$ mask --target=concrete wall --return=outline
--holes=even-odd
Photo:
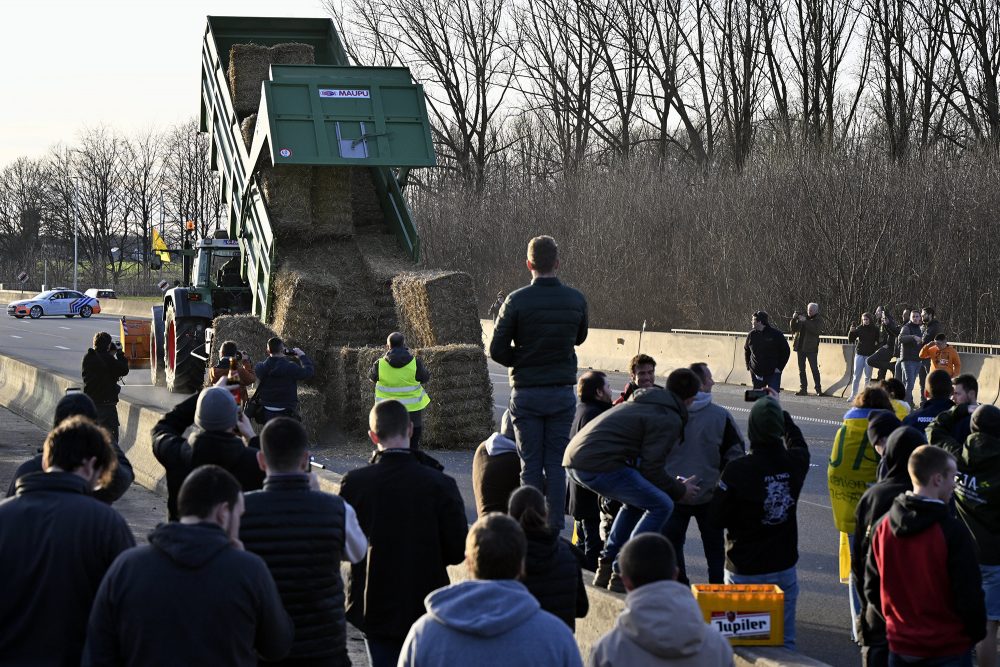
[[[671,371],[697,361],[708,363],[717,382],[749,386],[753,383],[745,366],[744,337],[727,335],[645,332],[640,339],[639,332],[592,328],[585,343],[577,348],[578,364],[583,368],[627,372],[630,359],[640,351],[657,359],[657,375],[661,380]],[[851,391],[854,352],[853,346],[821,342],[818,358],[822,386],[826,394],[839,397],[847,397]],[[1000,357],[979,354],[961,353],[963,371],[977,376],[980,385],[979,402],[996,404],[1000,396]],[[797,391],[799,386],[797,354],[793,351],[782,376],[782,389]],[[493,327],[492,320],[482,320],[484,344],[488,347]],[[808,389],[814,388],[811,373],[807,368]]]

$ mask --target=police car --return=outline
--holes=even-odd
[[[41,293],[30,299],[16,301],[9,304],[7,308],[7,314],[19,319],[27,317],[35,319],[45,316],[64,316],[68,318],[78,315],[83,318],[89,318],[92,314],[101,312],[99,303],[97,299],[87,296],[77,291],[64,288],[55,288]]]

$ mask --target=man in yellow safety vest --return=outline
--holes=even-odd
[[[431,401],[421,385],[430,379],[430,375],[425,365],[410,352],[406,346],[404,335],[399,332],[392,332],[387,339],[387,353],[373,364],[369,376],[375,384],[375,401],[396,400],[406,406],[413,428],[413,434],[410,440],[410,449],[418,450],[422,431],[422,412]]]

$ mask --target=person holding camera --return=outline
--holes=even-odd
[[[263,424],[276,416],[287,416],[302,421],[298,411],[297,382],[314,376],[314,364],[300,348],[287,349],[281,337],[273,337],[267,341],[268,359],[256,364],[254,370],[258,379],[258,386],[254,396],[258,394],[262,408],[254,418],[258,423]]]
[[[800,391],[795,394],[798,396],[807,396],[806,363],[810,367],[817,397],[823,395],[818,364],[818,356],[820,337],[822,333],[822,321],[817,303],[808,303],[805,316],[795,311],[790,321],[790,328],[794,335],[793,342],[793,349],[797,354],[800,383]]]
[[[120,346],[115,344],[108,332],[99,332],[94,336],[93,347],[88,349],[82,362],[82,377],[84,384],[84,391],[93,401],[97,409],[97,423],[107,429],[116,443],[119,439],[119,422],[117,408],[120,390],[119,379],[129,373],[128,362]]]
[[[238,405],[243,405],[248,398],[247,388],[256,382],[256,375],[249,355],[239,350],[236,343],[230,340],[223,343],[220,349],[219,358],[217,365],[209,369],[209,384],[214,385],[223,377],[228,377],[228,386],[233,393]]]

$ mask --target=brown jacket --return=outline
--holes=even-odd
[[[240,380],[240,385],[238,393],[236,397],[239,404],[244,403],[248,397],[248,387],[256,382],[256,376],[251,362],[247,359],[243,359],[239,364],[237,370]],[[230,369],[226,366],[216,366],[209,369],[209,385],[214,385],[217,381],[223,377],[228,376]]]

